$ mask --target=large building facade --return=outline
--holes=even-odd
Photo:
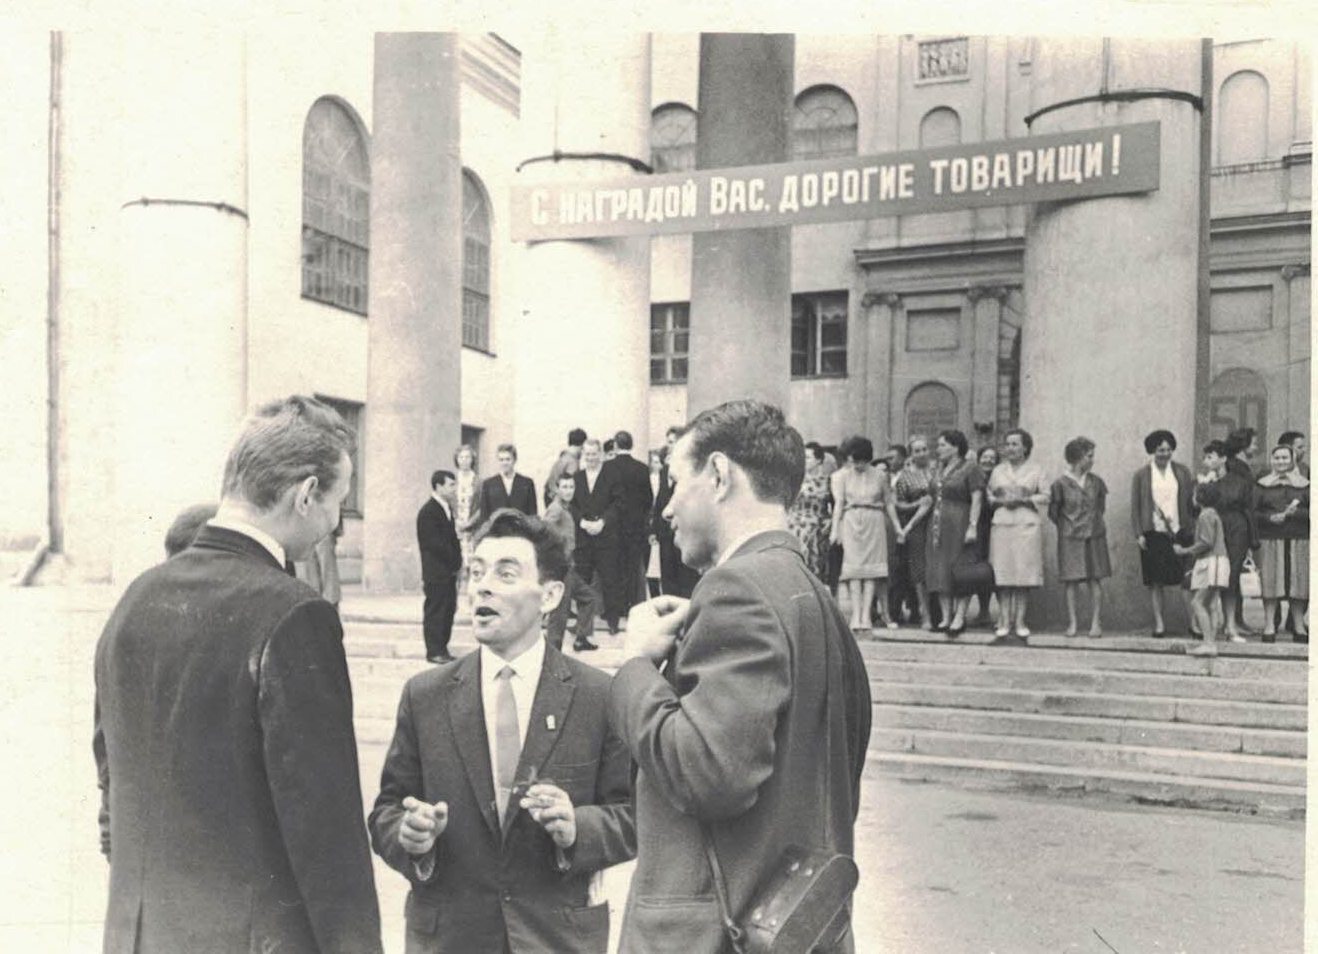
[[[5,278],[0,315],[8,375],[0,413],[20,467],[6,473],[0,544],[19,554],[50,543],[68,579],[106,580],[131,573],[162,534],[161,516],[216,493],[223,450],[243,408],[296,390],[330,399],[363,434],[341,553],[347,579],[360,578],[374,451],[366,437],[369,321],[382,290],[370,286],[370,254],[392,238],[370,229],[378,48],[370,36],[298,32],[161,44],[112,42],[102,34],[17,34],[5,39],[17,151],[9,150],[3,191]],[[594,116],[618,132],[617,154],[638,152],[658,172],[694,168],[700,117],[700,37],[664,34],[607,47],[610,66],[563,80],[585,58],[577,47],[530,38],[466,35],[458,42],[462,263],[450,324],[460,357],[460,420],[454,430],[490,472],[497,444],[514,439],[523,450],[522,469],[542,480],[568,420],[598,434],[626,425],[653,447],[688,410],[693,238],[667,235],[616,247],[569,242],[529,248],[509,241],[509,194],[527,160],[578,145],[559,132]],[[806,436],[828,444],[861,433],[881,444],[957,426],[979,445],[1030,419],[1020,402],[1030,380],[1031,304],[1025,293],[1031,208],[1008,206],[792,228],[789,368],[764,372],[789,375],[788,414]],[[1214,434],[1244,422],[1270,436],[1309,426],[1311,81],[1308,52],[1297,43],[1261,39],[1215,44],[1211,50],[1210,287],[1202,419]],[[796,36],[790,159],[864,155],[1026,136],[1041,99],[1034,39],[1020,37]],[[182,95],[140,64],[172,56],[203,79],[192,99]],[[1113,353],[1163,347],[1161,317],[1154,309],[1135,322],[1148,336],[1098,338]],[[389,472],[398,500],[422,502],[428,487]],[[203,200],[160,227],[167,199]],[[604,267],[630,275],[622,292],[599,283]],[[1060,444],[1036,450],[1049,469],[1060,469]],[[155,165],[169,174],[139,185],[138,169]],[[1122,494],[1126,475],[1104,470],[1102,446],[1098,468]],[[152,444],[162,419],[181,437]],[[1069,431],[1090,434],[1093,419],[1078,413]],[[1157,268],[1159,235],[1150,235],[1149,268]],[[1156,406],[1148,408],[1147,429],[1165,425]]]

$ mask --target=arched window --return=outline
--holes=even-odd
[[[667,103],[653,110],[650,136],[651,154],[651,163],[656,173],[689,171],[696,168],[695,151],[697,131],[697,114],[692,108],[680,103]]]
[[[915,387],[909,394],[905,403],[906,439],[919,435],[925,436],[932,442],[940,431],[957,427],[958,420],[956,395],[951,388],[936,382],[928,382]]]
[[[477,178],[470,172],[463,169],[463,268],[462,345],[485,351],[490,351],[489,317],[490,307],[490,228],[489,205],[485,190]]]
[[[814,159],[855,155],[857,151],[858,123],[856,107],[850,97],[842,90],[833,86],[816,86],[802,92],[797,98],[793,119],[792,155],[794,159]]]
[[[1219,95],[1217,129],[1219,166],[1259,161],[1267,157],[1269,87],[1266,79],[1259,73],[1252,71],[1240,71],[1229,76],[1222,84]]]
[[[1239,427],[1250,427],[1256,429],[1260,447],[1269,447],[1266,436],[1268,415],[1266,384],[1261,376],[1252,370],[1243,368],[1233,368],[1221,372],[1213,380],[1210,386],[1210,423],[1214,437],[1224,437],[1229,431]]]
[[[367,313],[368,287],[370,168],[368,140],[360,119],[346,104],[332,97],[322,97],[313,104],[304,123],[303,143],[302,296],[363,315]]]
[[[961,122],[957,111],[947,107],[939,107],[929,111],[921,120],[919,132],[919,147],[923,149],[961,144]]]

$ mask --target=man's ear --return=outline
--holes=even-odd
[[[714,496],[716,500],[724,500],[730,492],[733,475],[733,466],[731,461],[724,453],[716,451],[710,454],[706,466],[713,481]]]
[[[293,502],[295,511],[305,517],[319,487],[318,479],[314,474],[306,478],[295,486]]]
[[[542,605],[542,613],[548,613],[558,607],[565,593],[565,585],[563,581],[551,580],[543,584]]]

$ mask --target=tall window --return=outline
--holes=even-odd
[[[676,302],[651,305],[650,380],[652,384],[683,383],[688,379],[689,327],[689,302]]]
[[[488,203],[484,189],[474,175],[464,169],[463,174],[463,286],[462,309],[462,342],[464,346],[486,351],[490,350],[489,320],[490,284],[490,224]]]
[[[316,398],[337,411],[356,436],[356,446],[350,457],[353,475],[349,490],[341,509],[347,516],[362,516],[363,490],[363,450],[365,443],[364,420],[364,405],[360,403],[332,398],[317,393]]]
[[[794,159],[815,159],[855,155],[857,151],[858,123],[856,107],[850,97],[841,89],[831,86],[817,86],[806,90],[797,97],[793,120],[793,134],[792,153]]]
[[[695,169],[695,152],[697,129],[697,114],[692,108],[680,103],[669,103],[656,108],[652,115],[650,139],[651,151],[651,163],[656,173],[689,171]]]
[[[906,433],[908,440],[917,435],[924,436],[932,442],[938,433],[944,430],[956,428],[958,423],[956,394],[948,387],[942,383],[930,382],[918,386],[910,392],[905,403]]]
[[[961,123],[958,112],[948,107],[938,107],[928,112],[921,120],[919,132],[919,148],[934,148],[961,144]]]
[[[1219,95],[1217,130],[1218,140],[1218,165],[1228,165],[1259,161],[1267,158],[1268,114],[1269,91],[1267,80],[1255,71],[1240,71],[1227,78],[1221,87]]]
[[[798,377],[846,376],[847,368],[847,327],[848,293],[844,291],[792,295],[791,353],[791,376]]]
[[[304,124],[303,163],[302,296],[363,315],[368,311],[368,280],[370,164],[366,136],[360,120],[341,101],[325,96],[314,103]]]

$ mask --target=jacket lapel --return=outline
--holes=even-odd
[[[532,706],[525,739],[518,765],[516,780],[522,782],[531,778],[532,768],[538,781],[562,733],[575,691],[573,679],[560,651],[547,644],[541,674]],[[519,808],[516,798],[509,800],[505,822],[511,822]],[[506,832],[511,825],[505,825]]]
[[[495,797],[480,689],[479,653],[471,653],[455,667],[453,677],[457,684],[450,698],[448,710],[451,731],[482,817],[493,834],[499,835]]]

